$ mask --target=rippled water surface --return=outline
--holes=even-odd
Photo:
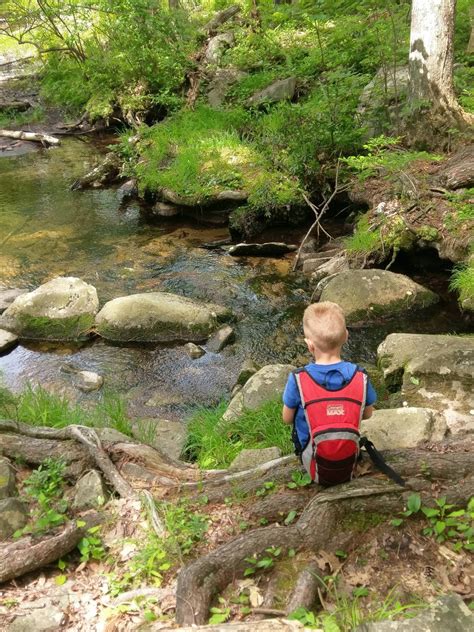
[[[70,190],[71,182],[90,168],[98,158],[97,150],[85,142],[67,139],[59,148],[38,151],[15,157],[0,156],[0,284],[31,289],[57,275],[78,276],[97,287],[101,304],[115,297],[142,291],[164,290],[230,306],[236,315],[237,343],[220,354],[207,354],[198,360],[191,360],[180,345],[154,346],[114,346],[98,340],[79,347],[39,343],[19,346],[11,353],[0,358],[1,379],[11,388],[19,390],[28,382],[39,383],[75,398],[79,395],[60,368],[64,362],[74,362],[78,367],[93,370],[103,375],[108,388],[126,394],[137,413],[179,415],[191,405],[217,403],[230,392],[243,360],[250,355],[257,363],[280,362],[303,362],[305,358],[301,329],[301,314],[311,295],[307,281],[290,273],[291,259],[235,259],[223,253],[202,249],[202,243],[228,236],[225,227],[210,228],[183,221],[165,221],[153,225],[144,220],[137,202],[124,204],[117,191],[111,189],[74,192]],[[374,362],[376,345],[391,331],[453,331],[456,327],[451,306],[442,306],[435,313],[375,328],[353,330],[346,354],[351,359]],[[98,394],[80,395],[84,399],[93,399]]]

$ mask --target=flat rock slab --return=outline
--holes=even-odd
[[[468,336],[407,334],[390,334],[378,348],[378,360],[383,372],[386,383],[392,388],[400,388],[403,399],[411,406],[430,408],[439,412],[444,418],[450,431],[454,433],[474,431],[474,338]]]
[[[40,609],[35,609],[30,613],[17,617],[8,627],[6,632],[57,632],[62,629],[67,618],[64,612],[51,605]],[[32,608],[35,602],[31,602]]]
[[[17,335],[7,331],[3,329],[0,329],[0,353],[4,353],[8,351],[14,347],[17,343],[19,339]]]
[[[281,457],[281,450],[276,447],[268,447],[270,448],[256,449],[245,449],[240,452],[230,465],[228,469],[231,471],[244,471],[258,466]]]
[[[296,368],[291,365],[281,364],[265,365],[247,381],[243,387],[235,396],[231,401],[226,411],[223,416],[223,420],[227,421],[231,421],[238,418],[245,409],[252,410],[256,410],[266,403],[282,396],[283,392],[289,373]]]
[[[234,330],[228,325],[224,325],[211,335],[211,336],[207,343],[206,348],[207,351],[213,353],[218,353],[222,350],[234,340],[235,336]]]
[[[356,628],[355,632],[472,632],[474,629],[474,614],[466,605],[459,596],[455,594],[450,594],[452,595],[440,597],[425,610],[413,618],[407,620],[395,621],[388,620],[360,625]]]
[[[343,272],[328,280],[322,291],[320,301],[331,301],[339,304],[344,312],[348,323],[369,323],[380,318],[392,317],[409,311],[428,307],[438,301],[439,297],[430,290],[416,283],[406,276],[382,270],[353,270]]]
[[[446,431],[446,424],[443,418],[438,418],[432,409],[405,407],[401,408],[376,410],[370,419],[363,420],[361,424],[361,434],[371,440],[379,451],[397,448],[408,448],[415,447],[424,441],[441,441]]]
[[[73,340],[86,336],[94,323],[94,318],[99,306],[96,288],[75,277],[57,277],[39,287],[34,291],[18,296],[0,317],[0,327],[16,334],[21,338],[47,340]]]
[[[28,290],[24,289],[14,288],[0,288],[0,313],[3,313],[13,302],[20,295],[28,293]]]
[[[163,292],[152,292],[117,298],[105,304],[96,319],[96,331],[103,337],[116,342],[138,341],[161,342],[183,340],[196,342],[206,339],[219,325],[223,321],[230,317],[230,311],[220,305],[201,303],[185,297]]]
[[[274,257],[279,257],[297,250],[297,246],[280,242],[268,242],[264,243],[242,243],[234,245],[229,248],[228,253],[233,256],[251,256]]]

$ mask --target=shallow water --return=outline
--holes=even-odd
[[[304,362],[306,357],[300,324],[302,312],[311,295],[306,279],[290,273],[291,258],[278,260],[251,258],[238,260],[220,252],[209,251],[199,247],[202,243],[228,236],[226,227],[209,228],[187,221],[162,221],[153,225],[144,220],[138,203],[123,204],[119,193],[113,189],[76,192],[70,190],[71,181],[91,168],[98,156],[97,148],[78,140],[65,140],[59,148],[38,151],[17,157],[0,156],[0,283],[9,286],[33,288],[58,275],[78,276],[97,287],[101,304],[118,296],[144,291],[163,290],[230,306],[236,315],[237,342],[220,354],[207,354],[198,360],[191,360],[180,345],[116,346],[97,340],[81,346],[34,343],[19,346],[9,354],[0,358],[0,373],[6,385],[18,391],[28,382],[41,384],[76,399],[92,400],[100,394],[80,395],[72,385],[70,376],[59,369],[63,363],[70,362],[103,375],[108,389],[126,394],[132,414],[180,416],[192,405],[216,403],[228,395],[244,359],[250,356],[259,364],[274,362]],[[353,329],[346,353],[348,359],[373,363],[377,345],[392,331],[454,332],[464,327],[453,302],[443,304],[433,312],[373,328]]]

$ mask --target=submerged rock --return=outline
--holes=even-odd
[[[233,341],[235,337],[234,329],[228,325],[225,325],[214,332],[208,341],[206,347],[207,351],[213,353],[218,353]]]
[[[58,277],[42,285],[32,292],[18,296],[14,301],[0,317],[0,326],[16,334],[21,338],[52,340],[73,340],[86,336],[93,325],[94,319],[99,304],[96,288],[75,277]]]
[[[12,333],[2,329],[0,329],[0,353],[4,353],[4,352],[8,351],[14,347],[18,341],[18,336]]]
[[[227,253],[233,256],[252,256],[275,257],[279,257],[297,250],[298,246],[279,242],[268,242],[266,243],[241,243],[230,247]]]
[[[320,301],[332,301],[338,303],[344,311],[348,323],[369,322],[379,317],[392,317],[408,311],[427,307],[437,302],[440,298],[430,290],[420,285],[403,275],[383,270],[355,270],[343,272],[329,279],[320,296]]]
[[[206,339],[217,327],[221,321],[230,318],[230,311],[226,308],[219,305],[200,303],[191,299],[165,292],[152,292],[117,298],[105,304],[96,319],[96,330],[104,338],[115,341],[149,341],[162,342],[179,340],[198,341]]]
[[[7,498],[0,501],[0,541],[8,539],[18,530],[22,528],[26,525],[28,512],[27,511],[26,505],[16,498]]]
[[[243,387],[235,396],[231,401],[222,418],[226,421],[231,421],[238,418],[245,409],[256,410],[264,404],[279,397],[281,398],[289,373],[295,369],[293,365],[279,364],[265,366],[249,379]]]
[[[187,354],[193,359],[197,359],[205,355],[206,351],[200,346],[195,344],[195,343],[190,342],[186,344],[185,343],[184,348]]]
[[[474,431],[474,338],[466,336],[406,334],[390,334],[378,348],[378,359],[388,386],[393,389],[399,387],[403,399],[410,406],[426,407],[436,410],[445,421],[451,432]]]
[[[9,461],[5,458],[0,458],[0,501],[17,495],[17,491],[15,479],[15,474],[13,469]]]
[[[445,435],[446,429],[445,421],[437,416],[433,410],[426,408],[402,407],[404,408],[376,410],[371,418],[361,422],[361,434],[371,440],[377,449],[384,450],[399,448],[408,448],[415,447],[423,441],[441,441]]]
[[[268,447],[270,448],[256,449],[245,449],[240,452],[230,465],[228,469],[231,471],[244,471],[258,466],[281,457],[281,450],[276,447]]]
[[[81,390],[85,392],[89,392],[97,390],[101,388],[104,382],[104,378],[96,373],[94,372],[84,370],[78,372],[75,376],[74,381],[75,385]]]
[[[108,492],[101,475],[95,470],[91,470],[79,479],[73,491],[73,501],[72,505],[75,510],[81,510],[100,507],[104,504],[108,496]]]

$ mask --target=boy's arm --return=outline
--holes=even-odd
[[[362,417],[362,419],[367,419],[371,417],[372,415],[374,410],[374,406],[372,405],[368,406],[365,406]]]
[[[287,406],[284,403],[283,407],[282,416],[283,422],[287,424],[291,424],[293,423],[296,410],[296,408],[291,408]]]

